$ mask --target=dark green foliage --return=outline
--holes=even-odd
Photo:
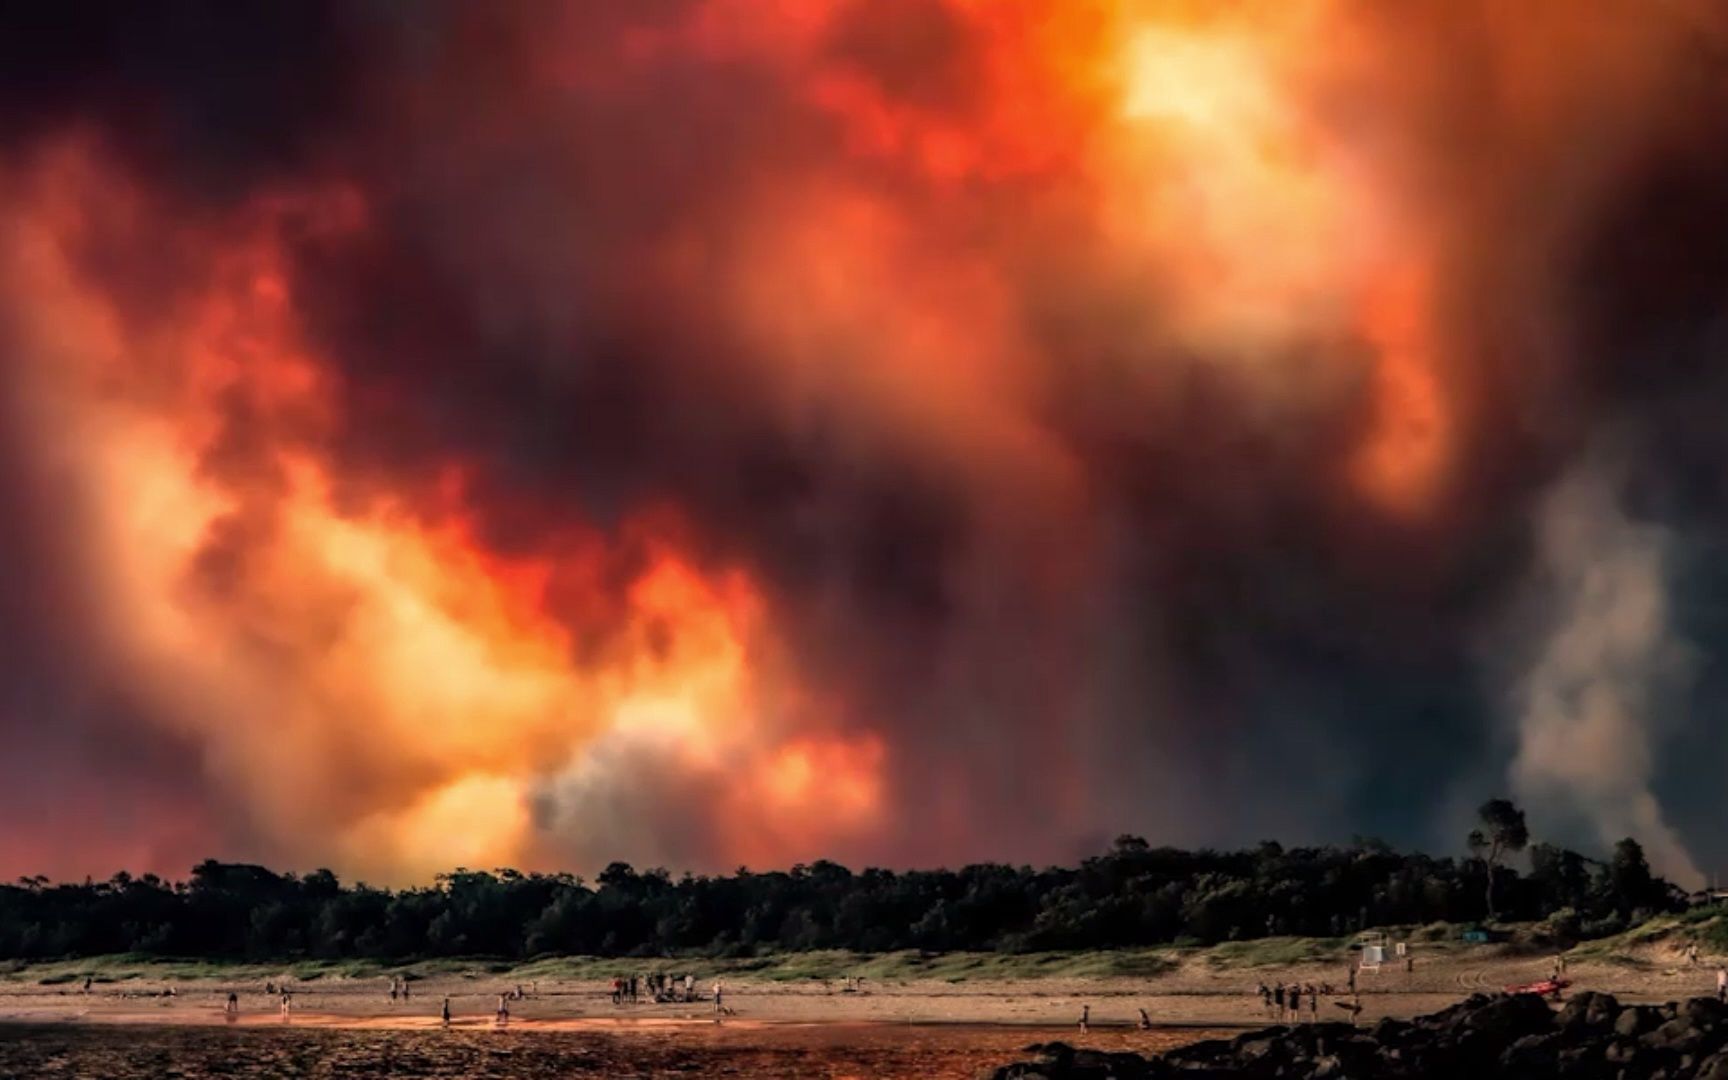
[[[1484,862],[1486,868],[1485,897],[1488,919],[1496,919],[1495,894],[1501,864],[1506,855],[1524,850],[1530,839],[1524,812],[1507,799],[1495,798],[1484,803],[1478,810],[1478,817],[1484,828],[1470,832],[1467,843],[1472,852]]]
[[[656,955],[694,951],[733,956],[768,950],[848,949],[875,953],[899,949],[1017,951],[1127,947],[1183,942],[1209,943],[1284,934],[1334,937],[1373,925],[1469,922],[1485,916],[1487,860],[1400,855],[1378,841],[1345,848],[1284,848],[1271,842],[1240,852],[1181,851],[1122,836],[1110,852],[1068,869],[978,865],[952,871],[852,871],[827,861],[778,872],[680,878],[615,862],[591,886],[572,876],[457,870],[430,887],[397,891],[342,885],[326,870],[298,877],[247,865],[202,862],[184,884],[119,874],[107,882],[54,885],[39,877],[0,887],[0,958],[38,958],[122,953],[233,959],[346,958],[406,959],[431,956]],[[1605,866],[1546,844],[1533,848],[1531,875],[1497,866],[1496,897],[1506,917],[1535,920],[1562,911],[1569,926],[1621,926],[1629,914],[1674,908],[1676,892],[1651,874],[1640,849],[1627,840]]]

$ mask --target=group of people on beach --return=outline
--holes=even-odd
[[[615,977],[611,984],[611,1000],[614,1005],[637,1004],[645,987],[652,1002],[659,1004],[678,1003],[689,1003],[695,1001],[695,977],[687,973],[681,977],[661,972],[638,976],[634,974],[624,977]],[[717,981],[716,994],[720,985]]]
[[[1281,1023],[1292,1023],[1301,1022],[1303,1009],[1307,1008],[1309,1021],[1314,1022],[1318,1020],[1320,996],[1334,994],[1331,984],[1292,983],[1286,984],[1280,981],[1270,986],[1262,982],[1256,988],[1266,1017]]]

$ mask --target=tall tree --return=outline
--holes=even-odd
[[[1491,922],[1496,916],[1494,901],[1494,887],[1496,870],[1507,855],[1521,851],[1528,845],[1529,835],[1524,812],[1509,800],[1496,798],[1486,802],[1478,809],[1478,817],[1483,827],[1469,833],[1468,842],[1471,852],[1484,861],[1487,879],[1486,892],[1487,917]]]

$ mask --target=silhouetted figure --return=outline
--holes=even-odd
[[[450,1024],[451,1020],[451,1014],[450,999],[448,995],[443,998],[441,1009],[441,1017],[442,1025],[447,1028]]]
[[[1300,1023],[1301,995],[1301,987],[1293,983],[1288,989],[1287,1003],[1291,1021]]]
[[[227,995],[225,1011],[228,1015],[236,1015],[238,1012],[238,998],[237,993],[230,991]]]
[[[507,1001],[509,995],[501,993],[498,997],[495,1022],[500,1025],[507,1024],[509,1019],[509,1011]]]
[[[1142,1007],[1138,1010],[1139,1014],[1139,1019],[1138,1026],[1139,1030],[1151,1030],[1152,1024],[1149,1015],[1146,1009]]]
[[[88,975],[87,974],[83,982],[83,993],[87,994],[91,993],[93,980],[92,976]]]
[[[1079,1020],[1079,1028],[1080,1032],[1085,1033],[1089,1030],[1089,1005],[1083,1005],[1082,1013]]]
[[[714,1011],[717,1015],[721,1015],[725,1013],[725,1009],[723,1001],[724,989],[722,980],[716,980],[713,986],[713,991]]]
[[[1273,987],[1273,998],[1278,1019],[1281,1023],[1285,1018],[1285,1009],[1286,993],[1284,985],[1280,982]]]

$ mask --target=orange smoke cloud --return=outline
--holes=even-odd
[[[1245,5],[1178,0],[678,0],[650,5],[450,6],[412,27],[380,15],[332,62],[335,108],[303,116],[305,82],[252,88],[270,108],[182,107],[209,94],[195,65],[144,65],[141,106],[106,83],[71,88],[38,124],[0,128],[0,341],[13,351],[0,390],[28,468],[78,609],[63,618],[112,692],[96,731],[138,722],[197,761],[174,835],[206,799],[224,810],[212,847],[407,879],[461,863],[578,864],[644,856],[701,868],[823,857],[1057,856],[1151,817],[1213,843],[1227,827],[1188,811],[1228,772],[1243,814],[1288,797],[1263,778],[1297,773],[1275,740],[1230,740],[1247,763],[1209,759],[1211,733],[1283,728],[1291,690],[1382,711],[1381,682],[1429,686],[1472,662],[1463,640],[1515,545],[1470,530],[1516,519],[1577,432],[1543,413],[1615,382],[1569,376],[1588,345],[1562,307],[1622,175],[1678,117],[1690,45],[1718,22],[1702,4],[1625,15],[1536,2],[1513,18],[1493,2]],[[1365,561],[1354,546],[1389,524],[1413,542]],[[1357,695],[1312,687],[1348,668]]]
[[[477,541],[461,507],[462,469],[453,466],[423,503],[345,480],[318,452],[336,408],[325,367],[303,339],[274,235],[284,227],[362,230],[365,214],[350,192],[263,201],[199,239],[198,284],[146,318],[134,318],[77,264],[92,219],[108,219],[103,245],[163,245],[144,197],[104,173],[99,156],[75,145],[52,154],[36,174],[12,176],[15,222],[2,255],[9,290],[26,298],[22,380],[43,424],[70,435],[62,468],[88,504],[87,576],[111,613],[109,649],[181,733],[199,740],[210,776],[273,850],[292,859],[324,859],[384,877],[425,876],[458,863],[540,865],[550,857],[535,834],[528,802],[535,788],[580,765],[586,748],[600,738],[671,740],[677,767],[737,777],[726,818],[764,859],[815,852],[834,834],[867,826],[876,804],[883,753],[879,741],[779,733],[763,720],[776,647],[761,598],[742,571],[703,572],[678,552],[676,512],[646,509],[615,532],[567,528],[529,554],[501,556]],[[621,590],[608,585],[626,551],[635,565]],[[836,789],[808,774],[815,767],[838,773]],[[598,645],[577,638],[597,627]]]

